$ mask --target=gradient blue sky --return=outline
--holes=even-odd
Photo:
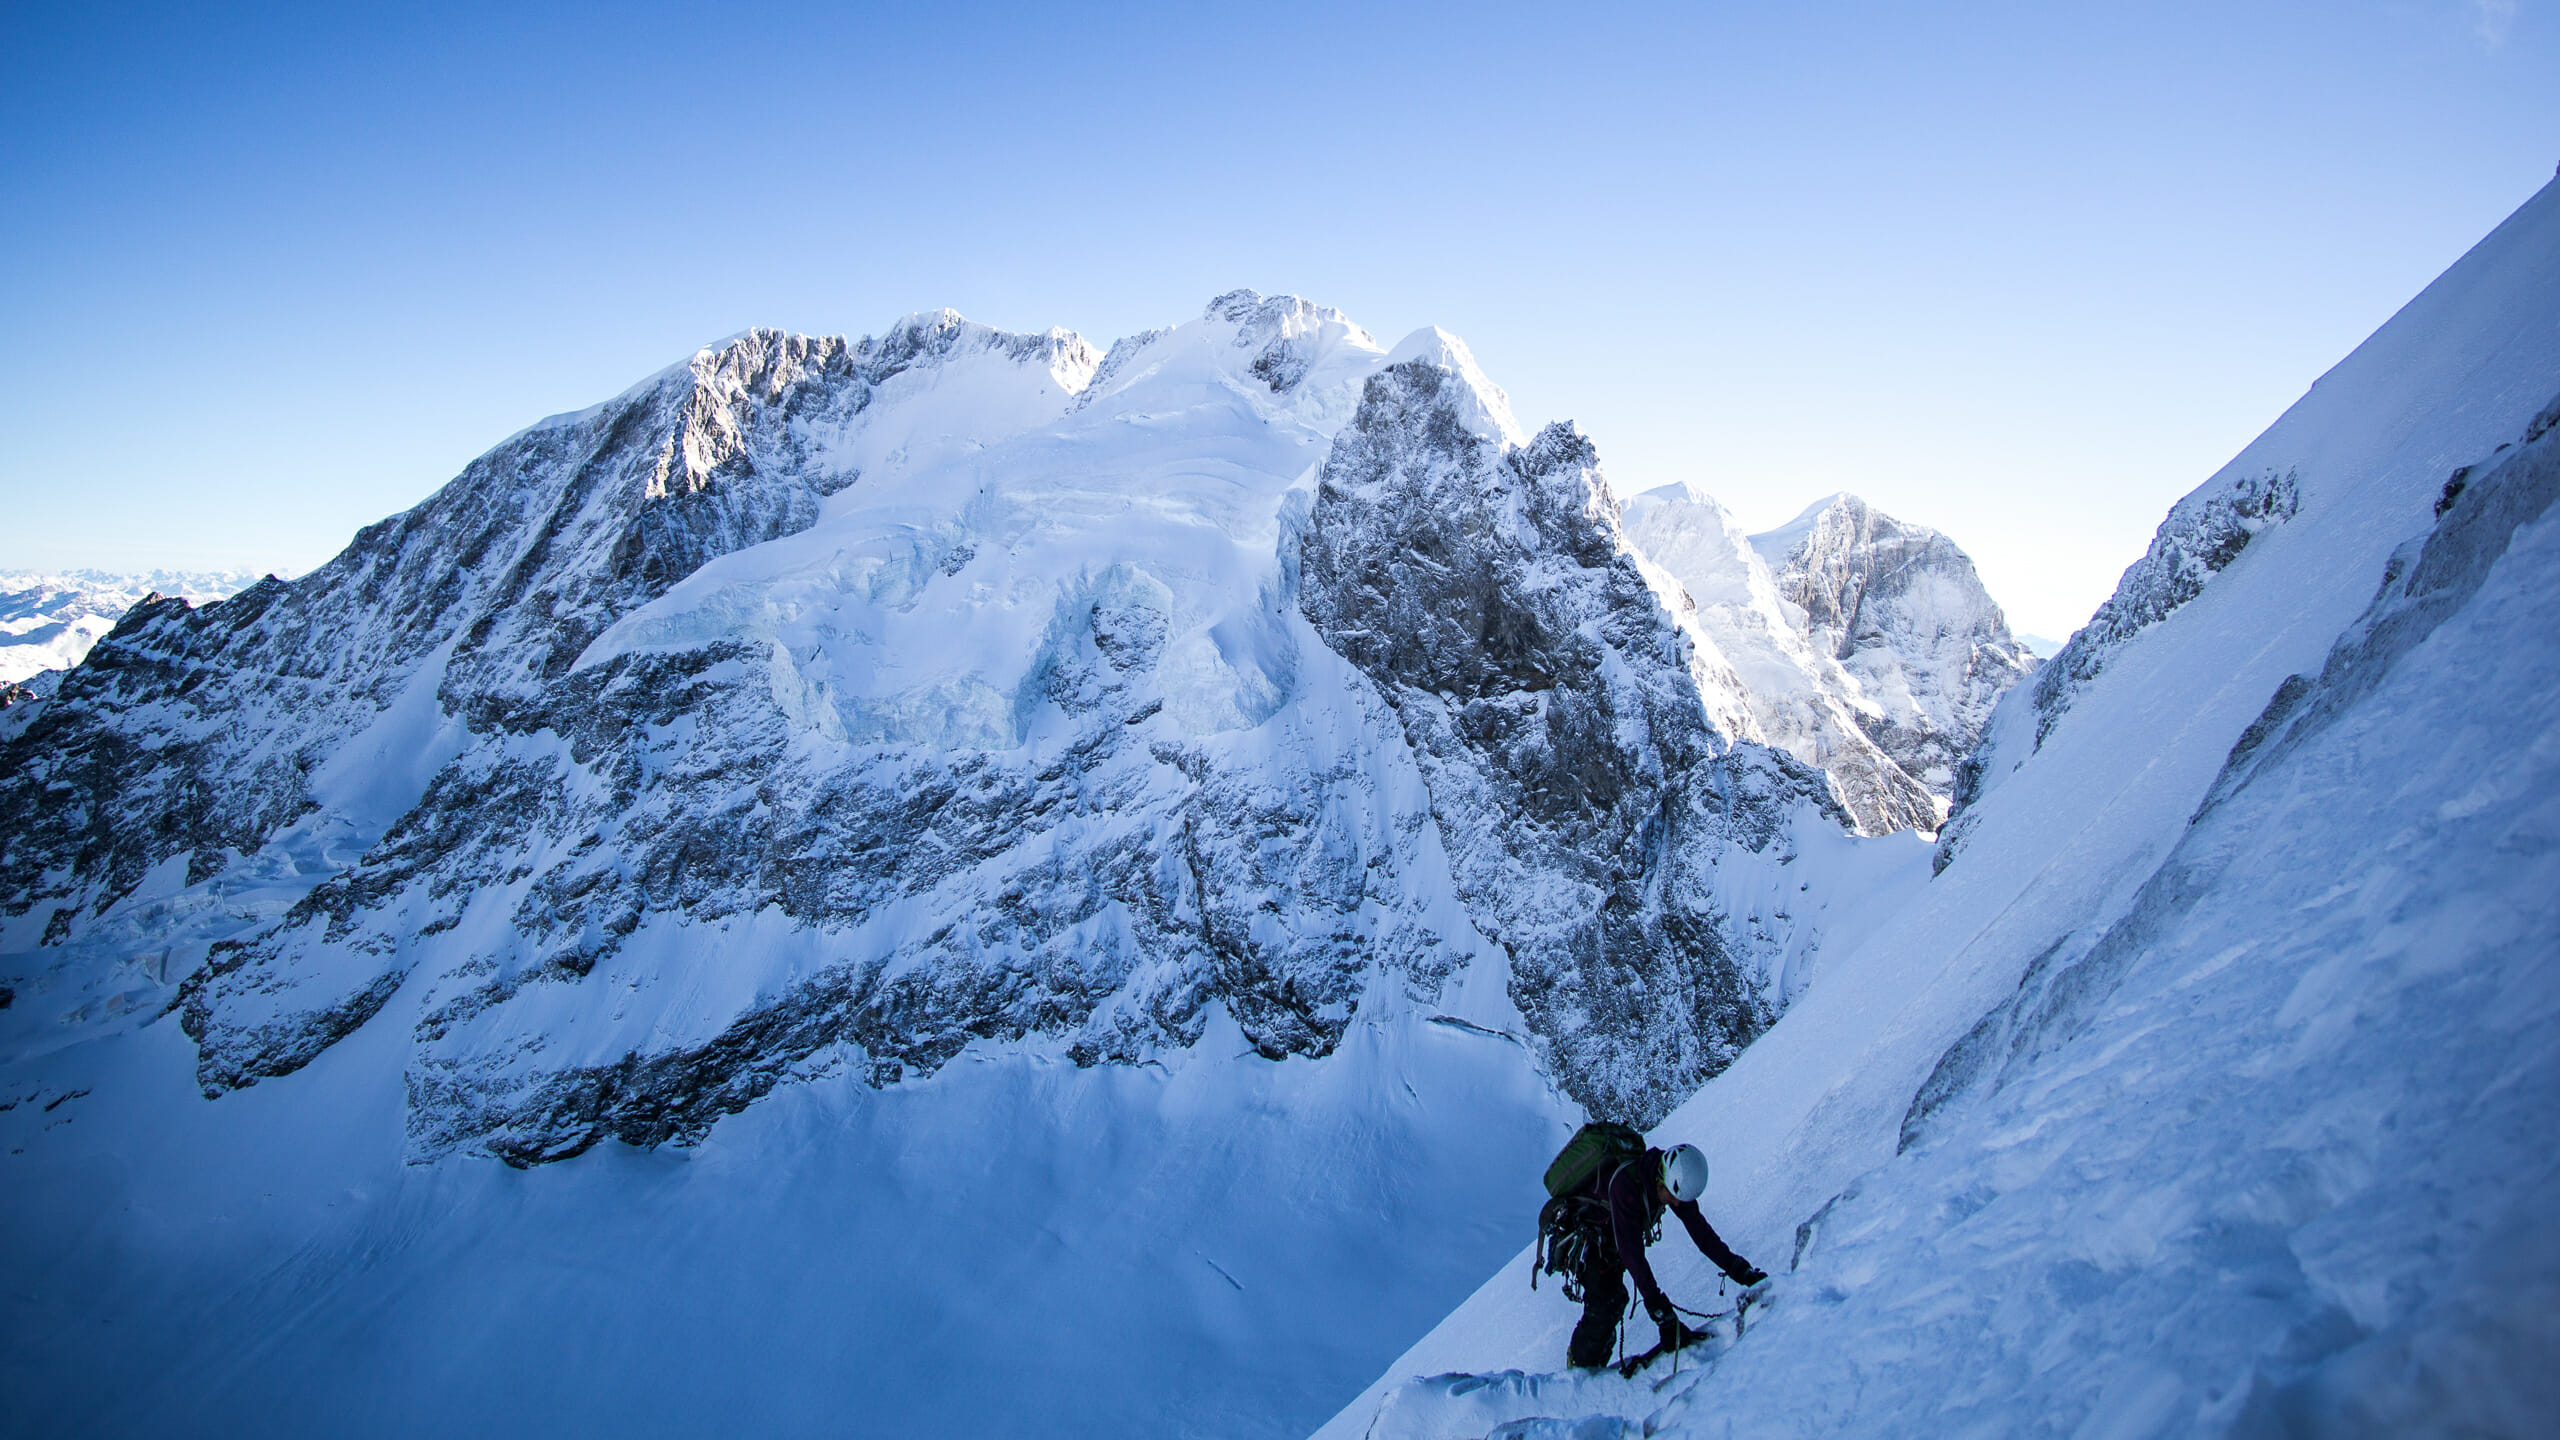
[[[1387,342],[1432,322],[1465,336],[1528,423],[1571,417],[1594,437],[1620,493],[1693,478],[1759,528],[1838,488],[1955,535],[2023,630],[2064,635],[2104,596],[2166,509],[2550,176],[2560,153],[2560,25],[2538,0],[2146,5],[1248,6],[37,6],[0,1],[0,566],[311,566],[526,422],[603,399],[705,342],[755,324],[858,334],[939,304],[1010,329],[1068,325],[1096,342],[1181,318],[1238,284],[1336,304]]]

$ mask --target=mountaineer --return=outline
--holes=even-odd
[[[1645,1253],[1666,1209],[1677,1215],[1699,1250],[1730,1278],[1748,1288],[1768,1277],[1724,1244],[1696,1204],[1709,1175],[1706,1159],[1694,1144],[1650,1149],[1641,1133],[1626,1125],[1595,1121],[1582,1127],[1548,1167],[1546,1182],[1551,1198],[1540,1214],[1540,1252],[1531,1283],[1540,1271],[1564,1275],[1567,1298],[1581,1300],[1585,1308],[1568,1344],[1567,1364],[1583,1369],[1607,1364],[1627,1302],[1624,1273],[1632,1271],[1647,1312],[1659,1327],[1662,1350],[1677,1350],[1704,1337],[1686,1326],[1656,1280]]]

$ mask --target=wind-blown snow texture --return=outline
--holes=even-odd
[[[1572,1313],[1510,1264],[1321,1432],[1327,1435],[2538,1435],[2560,1403],[2560,1229],[2549,1220],[2560,1063],[2547,1038],[2560,1006],[2552,943],[2560,906],[2560,658],[2546,627],[2560,544],[2560,189],[2548,187],[2313,388],[2277,424],[2176,509],[2094,626],[1995,711],[1943,870],[1888,926],[1826,960],[1822,982],[1661,1129],[1706,1144],[1717,1166],[1705,1209],[1740,1250],[1782,1273],[1746,1336],[1723,1333],[1697,1364],[1632,1382],[1554,1376]],[[1702,1260],[1663,1265],[1674,1298],[1710,1299]]]
[[[315,1369],[411,1402],[402,1425],[441,1434],[496,1416],[599,1431],[647,1414],[750,1413],[777,1433],[826,1428],[855,1404],[890,1429],[1279,1433],[1309,1425],[1502,1252],[1537,1162],[1581,1103],[1647,1123],[1731,1059],[1842,945],[1927,874],[1923,844],[1852,837],[1821,773],[1723,729],[1702,702],[1700,654],[1624,543],[1591,443],[1563,426],[1526,441],[1460,344],[1427,330],[1391,354],[1333,310],[1240,290],[1189,322],[1096,351],[1072,334],[1006,335],[939,312],[859,343],[753,331],[594,408],[532,426],[308,577],[135,607],[51,696],[0,711],[0,1109],[15,1117],[9,1209],[13,1383],[48,1424],[274,1426],[275,1398]],[[705,1287],[809,1335],[803,1348],[712,1345],[738,1373],[689,1387],[655,1340]],[[591,1336],[602,1407],[523,1377],[560,1333]],[[943,1407],[990,1335],[1018,1383],[963,1417]],[[476,1337],[419,1338],[370,1306],[389,1293]],[[92,1416],[74,1392],[137,1364],[152,1377]],[[558,1262],[613,1271],[548,1293],[525,1275]],[[300,1218],[227,1231],[253,1197]],[[166,1220],[87,1231],[78,1217],[132,1212]],[[224,1335],[275,1332],[249,1359]]]

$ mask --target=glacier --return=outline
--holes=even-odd
[[[1672,1297],[1723,1314],[1710,1345],[1636,1375],[1557,1373],[1575,1309],[1529,1286],[1524,1248],[1317,1434],[1323,1437],[1861,1435],[2538,1435],[2560,1404],[2560,1231],[2547,1216],[2560,1063],[2548,1040],[2560,1003],[2552,939],[2560,913],[2560,668],[2545,604],[2560,557],[2560,186],[2546,186],[2176,508],[2093,622],[1998,703],[1965,767],[1929,885],[1860,943],[1829,955],[1819,983],[1656,1132],[1704,1145],[1716,1168],[1703,1208],[1725,1236],[1778,1274],[1744,1324],[1700,1256],[1655,1251]]]

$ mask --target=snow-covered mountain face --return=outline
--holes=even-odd
[[[1685,482],[1645,492],[1626,505],[1628,540],[1660,571],[1667,599],[1704,651],[1699,680],[1710,711],[1728,732],[1770,745],[1829,774],[1836,797],[1863,834],[1938,830],[1961,786],[1961,767],[1999,698],[2037,664],[2011,634],[1964,552],[1939,532],[1895,520],[1849,495],[1829,496],[1777,531],[1747,536],[1722,504]]]
[[[53,695],[0,716],[0,1033],[19,1093],[97,1120],[30,1148],[60,1185],[25,1192],[24,1258],[125,1317],[129,1266],[57,1233],[58,1216],[133,1207],[196,1218],[150,1329],[162,1354],[218,1364],[186,1317],[251,1280],[323,1265],[321,1310],[278,1292],[278,1385],[367,1332],[339,1307],[389,1286],[465,1307],[501,1254],[591,1251],[582,1205],[626,1206],[638,1278],[532,1302],[498,1329],[528,1336],[662,1310],[699,1280],[670,1268],[707,1227],[741,1273],[795,1274],[848,1223],[910,1236],[847,1325],[919,1378],[951,1369],[918,1346],[1016,1323],[1014,1296],[1108,1317],[1015,1339],[1009,1416],[1083,1416],[1090,1428],[1254,1430],[1309,1422],[1502,1249],[1570,1101],[1645,1124],[1724,1066],[1805,986],[1816,958],[1926,876],[1925,845],[1852,837],[1819,772],[1721,727],[1701,699],[1707,661],[1630,553],[1590,442],[1562,426],[1527,439],[1459,344],[1427,330],[1391,354],[1333,310],[1237,291],[1187,323],[1096,350],[1070,334],[1009,335],[938,313],[859,342],[751,332],[596,407],[531,427],[316,572],[199,607],[169,599],[135,608]],[[206,1240],[231,1198],[280,1168],[349,1203],[323,1261],[296,1239]],[[888,1393],[855,1371],[812,1392],[917,1420],[938,1404],[929,1378]],[[121,1131],[190,1161],[93,1172],[73,1161]],[[1382,1223],[1341,1260],[1237,1252],[1232,1236],[1268,1232],[1310,1252]],[[1180,1300],[1096,1299],[1094,1274],[1127,1272]],[[676,1195],[635,1154],[705,1157]],[[528,1192],[487,1177],[490,1157],[539,1170]],[[466,1402],[519,1415],[522,1395],[480,1388]],[[1005,1282],[944,1293],[994,1256]],[[481,1250],[445,1227],[487,1224],[507,1237]],[[143,1391],[135,1418],[183,1398]]]
[[[241,571],[196,572],[156,571],[133,573],[80,570],[65,572],[0,573],[0,697],[31,698],[51,693],[59,674],[76,665],[131,607],[152,595],[174,596],[199,605],[224,598],[254,583],[260,577]]]
[[[199,936],[180,999],[207,1095],[293,1073],[410,986],[423,1005],[408,1082],[413,1153],[467,1146],[525,1163],[576,1154],[599,1139],[689,1140],[828,1051],[882,1083],[932,1072],[974,1041],[1040,1042],[1084,1062],[1142,1063],[1193,1043],[1218,1005],[1266,1057],[1325,1054],[1378,986],[1426,1005],[1503,938],[1511,998],[1566,1091],[1605,1111],[1649,1121],[1765,1026],[1816,930],[1779,898],[1799,845],[1837,839],[1818,778],[1705,723],[1687,645],[1625,555],[1590,445],[1564,430],[1515,446],[1497,394],[1445,340],[1397,366],[1334,312],[1243,294],[1101,358],[1071,336],[1015,337],[932,316],[860,345],[757,332],[606,406],[532,429],[302,583],[268,583],[200,613],[173,602],[141,610],[12,742],[6,870],[27,940],[50,948],[103,924],[156,867],[183,862],[185,887],[310,860],[335,869],[275,923]],[[1686,1000],[1675,1013],[1627,1003],[1630,976]]]
[[[2560,1098],[2560,977],[2550,943],[2560,911],[2560,656],[2547,621],[2560,537],[2560,185],[2546,188],[2337,367],[2232,463],[2178,505],[2096,620],[1993,712],[1931,882],[1863,943],[1828,955],[1820,983],[1660,1128],[1714,1157],[1706,1214],[1738,1249],[1779,1275],[1742,1332],[1728,1314],[1707,1346],[1634,1378],[1558,1374],[1573,1308],[1528,1286],[1526,1250],[1320,1433],[1332,1437],[2056,1434],[2158,1435],[2540,1435],[2555,1410],[2560,1234],[2547,1217]],[[1674,1300],[1719,1310],[1712,1270],[1675,1241],[1652,1252]]]
[[[1965,553],[1942,533],[1884,515],[1853,495],[1836,495],[1811,507],[1787,525],[1752,539],[1773,567],[1776,590],[1803,613],[1809,638],[1855,679],[1868,705],[1858,715],[1869,736],[1905,771],[1942,798],[1953,795],[1962,761],[1973,749],[1999,698],[2037,667],[2034,658],[2012,635]]]
[[[1706,657],[1701,684],[1711,710],[1731,732],[1769,744],[1828,774],[1839,801],[1862,833],[1876,835],[1907,829],[1935,832],[1947,811],[1948,786],[1934,788],[1879,745],[1870,730],[1893,736],[1908,728],[1902,716],[1869,694],[1864,680],[1841,664],[1836,632],[1815,633],[1806,608],[1781,595],[1776,574],[1723,505],[1685,482],[1648,491],[1628,503],[1624,518],[1629,539],[1664,574],[1675,611],[1692,628]],[[1892,652],[1902,635],[1870,633],[1868,669],[1927,671],[1939,657],[1934,633],[1908,656]]]

